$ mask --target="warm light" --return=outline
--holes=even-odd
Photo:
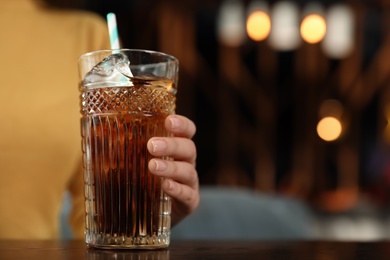
[[[245,12],[244,7],[241,1],[235,0],[225,0],[222,4],[219,11],[217,23],[217,31],[219,40],[225,45],[233,47],[237,47],[241,45],[244,41],[246,37],[245,26]]]
[[[271,23],[270,18],[268,14],[262,11],[255,11],[249,15],[246,26],[248,35],[250,38],[256,41],[261,41],[267,38],[270,32],[271,28]]]
[[[290,1],[279,1],[273,5],[273,7],[270,12],[272,28],[270,33],[269,40],[270,45],[275,49],[279,51],[290,51],[296,49],[300,45],[301,41],[299,30],[299,7],[294,3]]]
[[[346,57],[352,52],[354,45],[354,34],[355,20],[354,15],[351,9],[347,5],[343,4],[337,4],[329,8],[326,16],[327,30],[325,37],[322,43],[322,47],[324,51],[329,57],[337,59],[341,59]]]
[[[302,38],[307,42],[313,44],[320,42],[324,37],[326,32],[326,25],[325,21],[323,17],[317,14],[310,14],[304,18],[301,24],[301,28],[300,29]]]
[[[338,139],[341,134],[342,130],[342,126],[339,120],[333,117],[325,117],[320,120],[317,126],[317,133],[320,138],[326,141],[333,141],[337,139]]]

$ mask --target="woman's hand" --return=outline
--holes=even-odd
[[[171,197],[172,201],[172,226],[176,224],[196,209],[199,203],[199,186],[198,175],[195,167],[196,159],[196,147],[192,139],[196,131],[196,127],[194,123],[186,117],[178,115],[169,115],[165,121],[165,128],[175,136],[171,137],[154,137],[149,140],[147,146],[150,153],[157,157],[172,157],[174,161],[163,160],[156,158],[149,161],[149,169],[152,174],[163,177],[162,187],[165,193]]]

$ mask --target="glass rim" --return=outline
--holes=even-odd
[[[111,53],[120,52],[118,53],[125,52],[144,53],[152,54],[167,58],[167,62],[177,62],[178,64],[179,60],[177,58],[170,54],[169,54],[159,51],[143,49],[141,49],[121,48],[123,49],[105,49],[92,51],[85,53],[80,56],[78,60],[79,62],[84,59],[90,57],[94,55],[98,55],[102,53]]]

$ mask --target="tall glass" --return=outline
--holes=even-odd
[[[158,52],[143,50],[130,50],[124,49],[97,51],[82,55],[79,60],[81,104],[81,129],[84,173],[86,242],[89,246],[104,248],[150,249],[167,247],[170,241],[171,205],[170,199],[161,189],[161,178],[151,174],[148,169],[148,162],[152,157],[147,148],[147,141],[153,136],[170,136],[164,126],[164,119],[175,112],[175,106],[178,75],[178,60],[172,56]]]

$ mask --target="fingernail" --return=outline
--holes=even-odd
[[[161,140],[153,140],[152,142],[153,148],[153,152],[159,152],[165,150],[167,146],[166,142]]]
[[[165,181],[167,182],[167,189],[170,190],[174,190],[175,186],[176,185],[172,182],[174,181],[169,180]]]
[[[167,169],[167,166],[166,162],[165,162],[161,160],[154,160],[155,166],[155,170],[159,171],[163,171]]]
[[[174,129],[180,127],[180,123],[181,123],[179,119],[174,117],[170,118],[170,120],[172,129]]]

